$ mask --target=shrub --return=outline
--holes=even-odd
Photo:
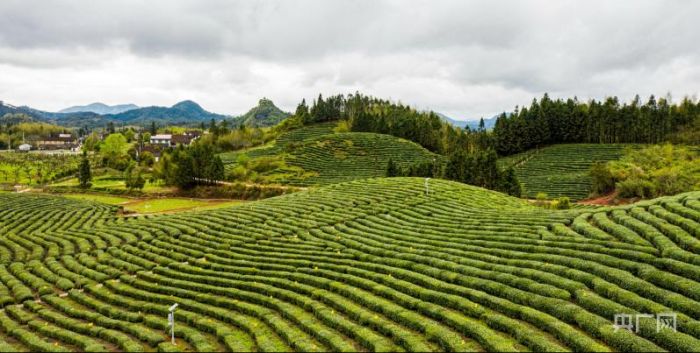
[[[571,206],[569,198],[565,196],[562,196],[557,199],[553,205],[553,208],[558,209],[569,209]]]

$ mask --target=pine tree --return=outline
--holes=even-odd
[[[83,154],[79,170],[78,178],[80,187],[83,188],[91,188],[91,182],[92,178],[90,164],[87,155],[87,151],[83,151]]]
[[[150,133],[152,136],[157,134],[157,127],[155,121],[153,121],[151,122]]]
[[[522,197],[522,187],[516,175],[515,171],[513,167],[510,167],[501,173],[500,180],[499,191],[503,192],[515,197]]]
[[[394,163],[393,159],[390,158],[388,162],[386,173],[386,176],[389,177],[394,177],[398,176],[399,172],[398,170],[398,166]]]

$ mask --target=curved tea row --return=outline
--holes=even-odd
[[[574,200],[586,198],[591,192],[592,181],[589,171],[594,162],[605,162],[619,159],[624,153],[625,149],[635,145],[613,144],[562,144],[541,148],[505,158],[500,161],[504,165],[514,165],[519,180],[523,185],[525,193],[529,198],[535,198],[538,193],[545,193],[551,198],[566,196]]]
[[[40,232],[25,229],[21,235],[41,247],[43,233],[77,244],[75,231],[90,239],[113,239],[111,242],[25,261],[5,261],[0,268],[0,295],[4,308],[0,313],[0,349],[65,350],[332,351],[571,351],[575,350],[684,351],[700,349],[700,285],[700,193],[690,193],[625,207],[556,211],[544,210],[501,194],[448,181],[432,180],[426,196],[423,178],[392,178],[359,180],[223,209],[123,221],[107,220]],[[654,320],[642,320],[640,333],[613,329],[612,318],[617,313],[658,313],[677,312],[678,332],[657,331]],[[177,346],[170,345],[165,316],[173,302],[180,304],[176,313]],[[22,202],[12,203],[12,217],[21,218]]]

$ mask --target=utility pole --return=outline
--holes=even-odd
[[[425,178],[425,193],[427,197],[429,194],[429,182],[430,178],[428,177],[429,178]]]
[[[174,316],[175,309],[179,306],[176,302],[174,305],[173,305],[169,308],[168,321],[168,326],[170,326],[171,332],[171,344],[176,345],[175,341],[174,330],[175,321]]]

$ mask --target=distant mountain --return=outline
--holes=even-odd
[[[478,129],[479,127],[480,120],[473,120],[465,121],[455,120],[441,113],[436,113],[439,117],[457,127],[463,128],[468,127],[472,130]],[[492,129],[495,125],[497,119],[500,114],[484,120],[485,129],[488,130]]]
[[[456,127],[464,128],[467,124],[469,122],[455,120],[441,113],[437,112],[436,113],[440,118]]]
[[[485,129],[488,130],[493,129],[494,126],[499,115],[495,116],[484,120]],[[478,129],[479,127],[480,120],[471,120],[464,123],[472,130]]]
[[[25,106],[17,107],[6,105],[0,105],[0,117],[6,113],[17,114],[25,114],[36,120],[68,127],[104,127],[110,122],[120,125],[145,125],[155,122],[161,125],[192,125],[207,122],[212,119],[223,120],[228,116],[208,112],[196,103],[187,99],[170,107],[158,107],[154,106],[134,109],[115,114],[101,114],[93,112],[85,112],[59,113],[42,111]]]
[[[153,106],[140,108],[131,110],[117,114],[112,114],[104,115],[104,118],[112,120],[116,122],[138,125],[153,122],[165,124],[192,124],[210,121],[211,119],[220,120],[226,118],[226,116],[209,112],[205,110],[196,103],[190,100],[186,100],[178,103],[169,108]]]
[[[118,114],[127,111],[140,108],[133,104],[127,104],[115,105],[111,106],[101,103],[97,102],[88,105],[82,106],[73,106],[59,111],[58,113],[66,113],[89,112],[96,113],[101,115],[112,114]]]
[[[266,98],[259,99],[259,101],[257,106],[251,109],[243,115],[233,118],[233,125],[236,126],[240,125],[241,123],[247,126],[258,127],[263,127],[274,126],[291,115],[290,113],[285,112],[280,109],[270,100]]]

